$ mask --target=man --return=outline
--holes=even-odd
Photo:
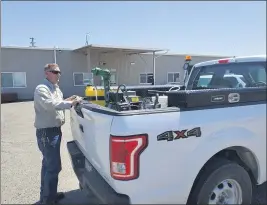
[[[64,100],[63,95],[58,85],[59,80],[61,73],[58,64],[47,64],[44,69],[45,74],[46,78],[45,78],[43,83],[38,85],[35,90],[34,96],[35,121],[34,125],[36,129],[36,134],[37,138],[38,146],[43,156],[41,174],[40,203],[45,204],[51,204],[56,203],[64,197],[64,193],[57,193],[58,179],[58,175],[61,170],[61,166],[60,147],[62,134],[61,130],[61,126],[65,123],[65,110],[69,109],[77,104],[80,100],[73,96]]]

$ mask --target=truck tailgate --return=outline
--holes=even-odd
[[[109,152],[109,141],[111,124],[113,119],[113,116],[90,111],[86,109],[73,108],[70,113],[71,125],[71,129],[74,140],[86,158],[102,176],[108,182],[110,181]]]

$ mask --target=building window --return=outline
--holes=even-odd
[[[73,73],[73,76],[74,86],[84,86],[88,84],[93,84],[93,77],[92,73],[74,72],[76,73]]]
[[[180,77],[180,73],[178,72],[168,72],[167,77],[167,82],[170,83],[176,83],[180,82],[179,77]]]
[[[116,72],[111,72],[110,81],[111,86],[112,85],[116,85],[117,80],[116,77]]]
[[[140,75],[140,79],[139,80],[140,84],[153,84],[154,82],[154,77],[153,73],[141,73]]]
[[[1,84],[2,88],[25,88],[26,86],[26,73],[24,72],[2,72],[1,75]]]

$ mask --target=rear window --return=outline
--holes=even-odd
[[[226,88],[249,87],[266,86],[266,64],[262,62],[248,62],[244,63],[238,63],[222,64],[218,64],[206,66],[201,67],[199,72],[195,79],[193,85],[193,89],[201,89],[208,88],[206,89]]]
[[[203,75],[204,76],[200,76],[200,78],[199,78],[197,86],[200,87],[207,87],[211,80],[212,79],[212,75],[207,76]]]

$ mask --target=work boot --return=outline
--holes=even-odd
[[[58,192],[56,196],[55,203],[56,203],[63,199],[65,196],[63,192]]]
[[[36,203],[39,204],[49,204],[53,205],[56,204],[65,197],[64,193],[62,192],[58,192],[55,199],[53,200],[44,200],[46,199],[41,200],[38,202]]]
[[[56,203],[56,201],[46,200],[42,200],[42,202],[41,200],[39,204],[50,205],[55,205]]]

